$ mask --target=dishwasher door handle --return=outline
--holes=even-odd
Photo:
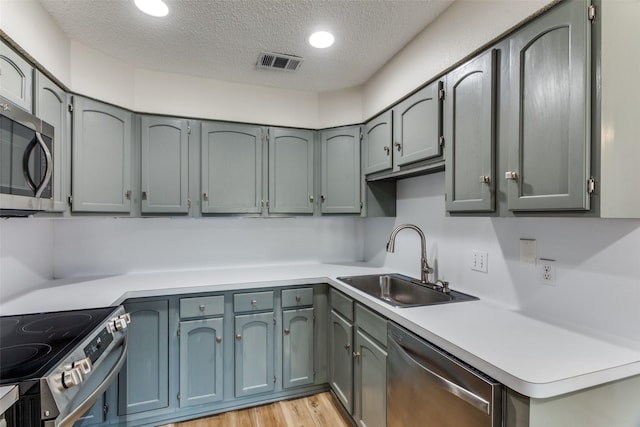
[[[391,344],[397,347],[396,350],[406,359],[419,367],[432,378],[433,381],[442,389],[448,392],[470,404],[476,408],[483,411],[488,415],[491,415],[491,407],[490,402],[459,385],[443,377],[435,372],[415,358],[399,343],[393,339],[390,339]]]

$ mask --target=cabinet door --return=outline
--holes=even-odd
[[[351,127],[321,132],[322,150],[322,178],[321,213],[360,213],[360,208],[360,127]]]
[[[358,328],[355,338],[354,387],[355,394],[354,399],[354,416],[358,425],[362,427],[385,427],[387,419],[386,408],[386,363],[387,353],[383,348]]]
[[[70,145],[69,141],[67,95],[63,90],[40,72],[35,72],[35,78],[36,86],[34,111],[36,116],[54,127],[53,156],[54,161],[53,180],[53,188],[54,210],[63,212],[67,207],[67,197],[70,171],[69,156]]]
[[[142,191],[141,200],[141,213],[188,213],[188,121],[182,120],[144,116],[141,120],[142,135],[141,148],[141,187]]]
[[[331,311],[330,321],[331,325],[330,330],[330,385],[338,398],[349,413],[353,413],[353,364],[352,351],[353,328],[352,324],[334,311]]]
[[[274,363],[274,312],[267,312],[258,314],[240,315],[235,316],[235,396],[240,397],[273,391],[275,386]]]
[[[590,159],[590,137],[589,120],[591,108],[590,93],[590,26],[587,16],[587,1],[569,1],[562,3],[515,34],[510,41],[510,123],[508,187],[508,209],[513,210],[552,210],[565,209],[584,210],[589,208],[588,184]]]
[[[202,123],[202,213],[260,213],[262,208],[262,154],[263,148],[262,131],[260,127],[221,123]]]
[[[495,50],[491,50],[451,72],[447,77],[446,101],[445,99],[446,116],[444,132],[445,137],[446,179],[446,207],[448,211],[455,212],[465,211],[488,212],[495,210],[494,174],[495,166],[495,77],[494,73]]]
[[[126,363],[119,375],[118,390],[118,414],[123,416],[167,407],[169,403],[168,326],[168,301],[137,302],[128,304],[124,306],[131,316],[131,322],[128,332],[128,351]]]
[[[269,129],[269,136],[269,213],[313,213],[314,177],[314,147],[313,132],[305,130],[279,129]]]
[[[392,159],[393,132],[392,119],[393,115],[391,110],[390,110],[368,122],[364,129],[364,142],[364,173],[368,174],[390,169],[393,167]]]
[[[0,40],[0,95],[24,109],[30,112],[32,111],[32,93],[33,67],[18,54]]]
[[[112,212],[129,213],[131,206],[131,174],[132,140],[131,133],[132,113],[106,104],[75,96],[73,118],[73,156],[72,171],[73,193],[72,210],[79,212]]]
[[[221,400],[223,395],[223,318],[218,318],[180,322],[180,407],[184,407],[215,402]]]
[[[290,310],[283,311],[283,352],[282,356],[283,362],[283,388],[289,388],[313,383],[314,379],[314,308],[306,308],[308,309]]]
[[[442,133],[442,102],[439,97],[443,82],[434,82],[422,89],[393,108],[394,147],[395,151],[393,155],[395,165],[400,166],[419,161],[442,156],[440,140]]]

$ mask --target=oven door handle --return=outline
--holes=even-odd
[[[89,394],[89,396],[68,414],[60,414],[55,423],[55,427],[71,427],[77,419],[81,417],[96,402],[100,395],[104,393],[114,379],[118,374],[126,360],[127,352],[127,337],[125,334],[121,346],[121,353],[117,361],[97,388]]]

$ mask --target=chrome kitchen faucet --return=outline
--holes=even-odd
[[[391,234],[386,248],[387,252],[393,253],[395,248],[395,239],[398,232],[404,229],[412,229],[418,233],[420,237],[421,241],[421,263],[420,267],[421,273],[421,283],[428,284],[428,274],[433,273],[433,269],[429,266],[427,261],[426,246],[426,239],[424,234],[420,228],[415,225],[411,224],[403,224],[398,226],[393,230]]]

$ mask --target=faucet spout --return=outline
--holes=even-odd
[[[421,241],[421,259],[420,264],[421,278],[421,282],[425,284],[428,283],[428,274],[433,273],[433,268],[430,267],[427,261],[426,244],[426,238],[423,232],[420,228],[415,225],[411,224],[403,224],[398,226],[393,230],[391,234],[386,248],[387,252],[393,253],[395,249],[395,240],[397,235],[401,230],[406,229],[411,229],[415,231],[419,234]]]

